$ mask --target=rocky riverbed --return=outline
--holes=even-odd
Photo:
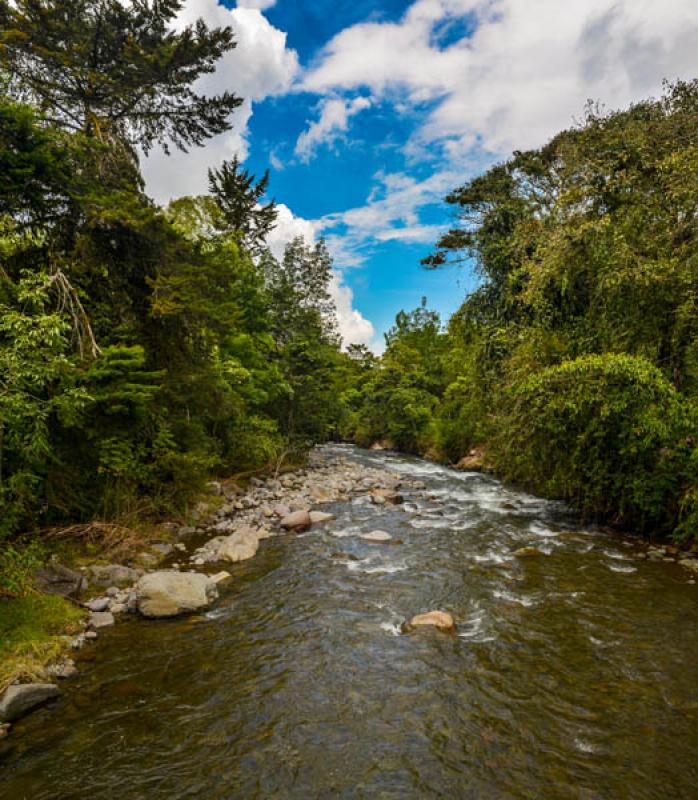
[[[151,620],[205,612],[213,606],[233,579],[231,566],[255,558],[267,540],[322,529],[342,539],[346,532],[333,530],[338,505],[375,508],[376,512],[395,506],[418,527],[431,524],[439,526],[438,511],[425,512],[425,507],[443,499],[418,478],[399,470],[383,468],[345,456],[339,448],[314,450],[306,467],[276,478],[252,479],[245,490],[228,480],[209,484],[211,500],[198,504],[196,525],[164,525],[165,537],[152,541],[146,550],[136,553],[125,563],[86,566],[81,574],[71,576],[70,571],[57,570],[57,579],[70,582],[89,596],[84,602],[89,615],[84,628],[69,644],[76,651],[92,644],[104,630],[131,616]],[[59,695],[59,681],[78,676],[78,666],[68,655],[48,668],[43,683],[11,687],[0,701],[0,739],[8,733],[10,723]],[[685,584],[694,585],[698,576],[696,552],[669,545],[662,546],[618,539],[621,545],[632,551],[624,563],[618,560],[612,570],[628,572],[635,570],[626,562],[645,560],[677,563],[683,570]],[[428,624],[445,631],[456,630],[459,621],[442,609],[422,609],[422,613],[403,619],[403,631]],[[544,535],[540,541],[524,543],[502,554],[504,564],[549,556],[550,550]],[[403,542],[392,533],[378,527],[354,531],[355,538],[375,546],[399,546]],[[519,506],[502,500],[501,512],[515,512]]]

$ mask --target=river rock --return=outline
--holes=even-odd
[[[66,597],[75,597],[83,590],[87,588],[88,582],[86,577],[80,573],[58,564],[50,564],[36,571],[34,578],[34,585],[37,589],[45,594],[58,595]]]
[[[131,584],[138,580],[143,573],[139,570],[133,569],[122,565],[110,564],[112,565],[96,566],[90,567],[90,573],[94,581],[100,585],[106,586]]]
[[[109,607],[110,601],[110,597],[100,597],[92,600],[87,604],[87,608],[93,612],[102,612],[106,611]]]
[[[413,628],[423,626],[433,626],[444,631],[453,631],[455,628],[455,619],[451,613],[436,610],[414,616],[410,621],[408,627]]]
[[[208,607],[218,596],[217,586],[208,576],[196,573],[163,572],[150,573],[140,579],[136,587],[138,609],[143,616],[150,618],[164,618],[201,610]]]
[[[281,527],[285,529],[297,532],[301,532],[307,530],[311,527],[312,522],[309,511],[307,509],[293,512],[285,517],[281,520]]]
[[[223,560],[235,563],[253,558],[256,554],[259,547],[259,539],[255,531],[250,528],[240,528],[232,534],[224,539],[217,550],[217,556],[218,560]]]
[[[376,488],[371,491],[371,498],[374,503],[379,504],[386,504],[396,505],[402,503],[404,498],[396,491],[393,489]]]
[[[277,504],[273,509],[275,515],[282,518],[287,516],[292,512],[289,506],[285,504]]]
[[[361,534],[360,533],[360,538],[367,541],[372,542],[384,542],[389,541],[393,538],[389,533],[380,530],[377,530]]]
[[[115,619],[112,613],[108,611],[102,611],[98,612],[91,612],[88,625],[94,629],[98,629],[111,626],[115,624]]]
[[[214,575],[210,576],[212,581],[217,585],[218,585],[232,578],[232,575],[226,571],[222,571]]]
[[[526,546],[518,549],[513,552],[513,555],[518,558],[525,558],[542,556],[543,554],[541,551],[534,547],[530,546]]]
[[[10,686],[0,700],[0,722],[11,722],[19,718],[35,708],[58,696],[61,692],[55,684],[24,684]]]
[[[331,513],[319,511],[311,511],[309,515],[312,524],[319,524],[330,521],[336,519],[336,515]]]

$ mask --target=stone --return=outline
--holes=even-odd
[[[0,700],[0,722],[12,722],[26,714],[30,711],[59,696],[61,690],[54,684],[25,684],[21,685],[13,685],[8,688]]]
[[[87,588],[88,582],[84,575],[59,564],[50,564],[37,570],[34,576],[34,586],[44,594],[59,595],[65,597],[76,597],[79,593]]]
[[[188,538],[196,533],[196,529],[191,526],[182,526],[177,530],[177,535],[180,540]]]
[[[287,516],[292,512],[289,506],[285,504],[277,504],[273,509],[274,514],[279,517],[285,517]]]
[[[106,596],[112,598],[117,596],[120,592],[120,590],[116,587],[112,586],[112,587],[107,588],[106,593],[105,591]]]
[[[88,625],[94,629],[98,629],[111,626],[115,624],[115,620],[113,614],[108,611],[102,611],[98,612],[91,612]]]
[[[206,484],[206,489],[208,493],[214,496],[219,496],[223,494],[223,488],[220,482],[215,481],[211,481]]]
[[[113,614],[120,614],[124,613],[128,611],[128,607],[126,603],[118,602],[113,602],[110,604],[109,611]]]
[[[298,532],[304,531],[310,528],[312,523],[309,511],[307,510],[299,510],[288,515],[281,520],[281,527],[287,530]]]
[[[5,738],[8,734],[12,726],[8,723],[2,723],[4,724],[0,724],[0,739],[1,739]]]
[[[110,597],[100,597],[92,600],[88,602],[87,607],[90,611],[95,612],[102,612],[108,610],[110,602]]]
[[[395,505],[402,503],[404,499],[398,492],[393,489],[379,488],[371,490],[371,498],[374,503],[382,504],[385,503]],[[379,502],[382,497],[382,503]]]
[[[410,621],[408,627],[413,628],[424,626],[432,626],[443,631],[453,631],[455,628],[455,622],[454,617],[449,613],[438,610],[416,615]]]
[[[474,448],[469,451],[468,455],[460,459],[456,465],[456,469],[464,471],[481,471],[485,469],[485,452],[483,448]]]
[[[527,546],[518,549],[513,552],[513,555],[518,558],[538,557],[544,554],[536,548],[531,546]]]
[[[384,542],[389,541],[393,538],[389,533],[379,530],[374,531],[360,534],[360,538],[367,541],[374,542]]]
[[[100,585],[106,586],[131,584],[138,580],[142,573],[142,571],[134,569],[121,565],[94,566],[90,567],[90,573],[94,581]]]
[[[336,519],[336,515],[328,512],[316,511],[310,511],[310,519],[312,524],[319,524],[327,522]]]
[[[216,584],[208,576],[196,573],[161,572],[152,573],[141,578],[136,587],[138,610],[144,616],[150,618],[167,618],[208,608],[218,597],[218,590]]]
[[[213,582],[217,585],[222,583],[232,578],[232,576],[229,572],[225,571],[220,572],[215,574],[210,577]]]
[[[150,545],[155,552],[164,557],[168,556],[172,553],[174,549],[172,545],[168,543],[161,542],[157,542]]]
[[[47,673],[52,677],[65,680],[75,678],[79,673],[72,659],[65,659],[65,660],[56,664],[52,665],[47,669]]]
[[[97,631],[90,630],[85,632],[84,637],[85,640],[96,640],[98,637]]]
[[[253,558],[256,554],[259,547],[259,538],[257,534],[253,529],[248,527],[239,529],[229,536],[224,539],[217,551],[217,559],[235,563]]]

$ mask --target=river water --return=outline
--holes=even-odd
[[[407,493],[405,506],[376,507],[361,500],[331,507],[338,519],[307,533],[266,539],[255,559],[232,567],[234,579],[214,610],[205,616],[166,622],[129,621],[106,632],[80,659],[81,677],[67,687],[61,701],[23,720],[0,746],[0,798],[9,800],[301,798],[481,798],[677,800],[698,799],[698,589],[678,565],[640,560],[636,543],[580,526],[559,506],[507,488],[487,476],[456,472],[418,459],[330,447],[368,465],[389,469],[426,483],[428,492]],[[433,609],[451,610],[459,623],[455,636],[426,628],[404,635],[400,625],[414,614]],[[393,543],[365,543],[356,534],[378,528],[392,533]],[[512,551],[534,545],[543,555],[517,559]]]

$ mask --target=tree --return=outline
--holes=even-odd
[[[138,145],[147,153],[157,142],[167,151],[170,140],[180,149],[201,144],[206,138],[230,129],[229,115],[243,101],[228,91],[210,98],[197,93],[192,87],[197,78],[213,71],[219,58],[235,46],[231,28],[209,29],[202,19],[176,33],[170,26],[184,3],[180,0],[0,0],[0,58],[11,77],[10,90],[18,98],[31,100],[53,124],[106,141],[125,143],[131,151]]]
[[[266,245],[266,239],[274,227],[278,213],[274,199],[263,206],[260,201],[267,191],[269,179],[268,170],[257,183],[256,176],[241,168],[237,155],[230,161],[224,162],[219,170],[209,169],[209,185],[211,194],[220,213],[212,220],[220,232],[234,235],[245,250],[254,255],[260,255]]]

